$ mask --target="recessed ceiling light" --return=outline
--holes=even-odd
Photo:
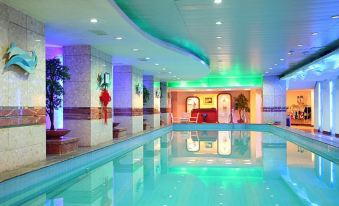
[[[97,23],[99,21],[95,18],[91,18],[90,21],[92,23]]]
[[[291,50],[289,53],[288,51],[288,55],[291,55],[292,54]]]
[[[269,68],[267,69],[272,70],[274,68]]]
[[[284,61],[283,57],[282,59],[281,57],[280,61]]]
[[[216,24],[217,25],[221,25],[223,23],[221,21],[217,21]]]
[[[264,73],[268,74],[270,72],[267,71]]]
[[[135,52],[139,51],[139,49],[135,48],[132,50]]]
[[[313,32],[312,35],[313,36],[315,36],[319,34],[317,32]]]
[[[330,17],[333,19],[339,19],[339,15],[335,15]]]
[[[296,45],[299,47],[300,47],[304,46],[301,44]]]
[[[216,36],[217,39],[221,39],[223,37],[219,36]]]
[[[173,77],[176,78],[175,74]]]
[[[163,71],[167,70],[165,69],[167,68],[162,68]]]
[[[147,60],[148,60],[152,59],[149,57],[144,58]]]
[[[222,0],[214,0],[215,5],[216,4],[218,4],[222,3]]]
[[[37,42],[38,42],[42,41],[39,39],[34,40]]]
[[[120,37],[115,37],[116,40],[122,40],[123,38],[119,36]]]
[[[274,66],[277,66],[279,64],[274,64]]]
[[[179,76],[177,79],[180,80]]]
[[[217,47],[218,50],[219,48],[219,50],[223,48],[219,47]]]
[[[157,63],[153,64],[156,66],[159,66],[159,64]]]
[[[168,74],[169,74],[173,73],[169,71]]]

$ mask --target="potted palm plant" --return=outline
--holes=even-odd
[[[49,117],[51,125],[49,129],[46,130],[46,134],[47,138],[59,138],[65,135],[70,132],[70,130],[64,129],[55,129],[54,121],[55,115],[55,110],[61,108],[62,104],[62,97],[65,93],[62,83],[63,82],[70,79],[69,68],[61,64],[60,60],[56,58],[52,59],[46,60],[46,112]]]
[[[237,97],[236,97],[234,101],[235,101],[235,110],[238,110],[239,114],[239,118],[238,123],[244,123],[244,116],[247,114],[245,113],[250,111],[250,109],[248,105],[248,100],[245,96],[244,94],[241,94]]]

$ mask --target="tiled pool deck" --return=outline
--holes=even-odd
[[[35,171],[40,169],[46,167],[78,157],[88,153],[94,152],[109,146],[142,136],[147,134],[152,133],[160,129],[172,129],[171,125],[146,131],[136,134],[122,138],[117,139],[92,147],[79,147],[78,151],[70,154],[62,155],[48,155],[46,160],[33,164],[25,166],[15,170],[0,173],[0,183],[9,179],[19,176],[23,175],[32,171]],[[295,134],[317,141],[324,143],[333,147],[339,148],[339,138],[332,136],[320,134],[313,134],[309,132],[302,131],[298,129],[281,126],[272,126],[278,128],[284,131],[288,131]],[[223,124],[219,124],[219,128],[221,126],[225,129],[230,129],[234,130],[239,129],[247,129],[249,130],[254,129],[258,126],[264,126],[269,127],[270,125],[261,124],[259,125],[254,124],[246,126],[247,125],[241,125],[233,124],[235,125]],[[200,125],[201,129],[208,128],[209,124]],[[187,128],[188,124],[183,124],[183,128]],[[195,127],[196,125],[192,124],[188,127]],[[179,123],[177,128],[180,130],[180,125]],[[216,129],[216,127],[212,127],[212,131]]]

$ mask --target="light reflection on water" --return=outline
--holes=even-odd
[[[160,205],[174,206],[207,205],[323,205],[339,205],[339,185],[337,178],[339,174],[338,165],[308,151],[301,147],[269,133],[242,131],[208,131],[190,132],[186,131],[169,133],[132,151],[63,184],[53,188],[49,191],[31,198],[24,205],[59,205],[112,205],[116,206],[143,205],[147,206]]]

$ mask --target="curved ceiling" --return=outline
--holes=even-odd
[[[333,0],[225,0],[218,4],[211,0],[149,0],[145,1],[135,0],[115,0],[122,10],[143,30],[161,39],[178,45],[183,48],[204,53],[210,60],[211,73],[208,77],[225,77],[273,75],[280,75],[291,66],[339,38],[339,18],[331,18],[339,14],[339,0]]]
[[[46,40],[46,44],[57,45],[89,44],[113,56],[113,65],[120,65],[130,64],[142,70],[146,74],[153,75],[162,80],[196,79],[205,76],[209,73],[209,68],[207,64],[200,59],[188,52],[184,50],[154,38],[144,33],[129,20],[114,2],[113,0],[0,0],[13,7],[45,23]],[[97,19],[97,23],[90,23],[91,18]]]

